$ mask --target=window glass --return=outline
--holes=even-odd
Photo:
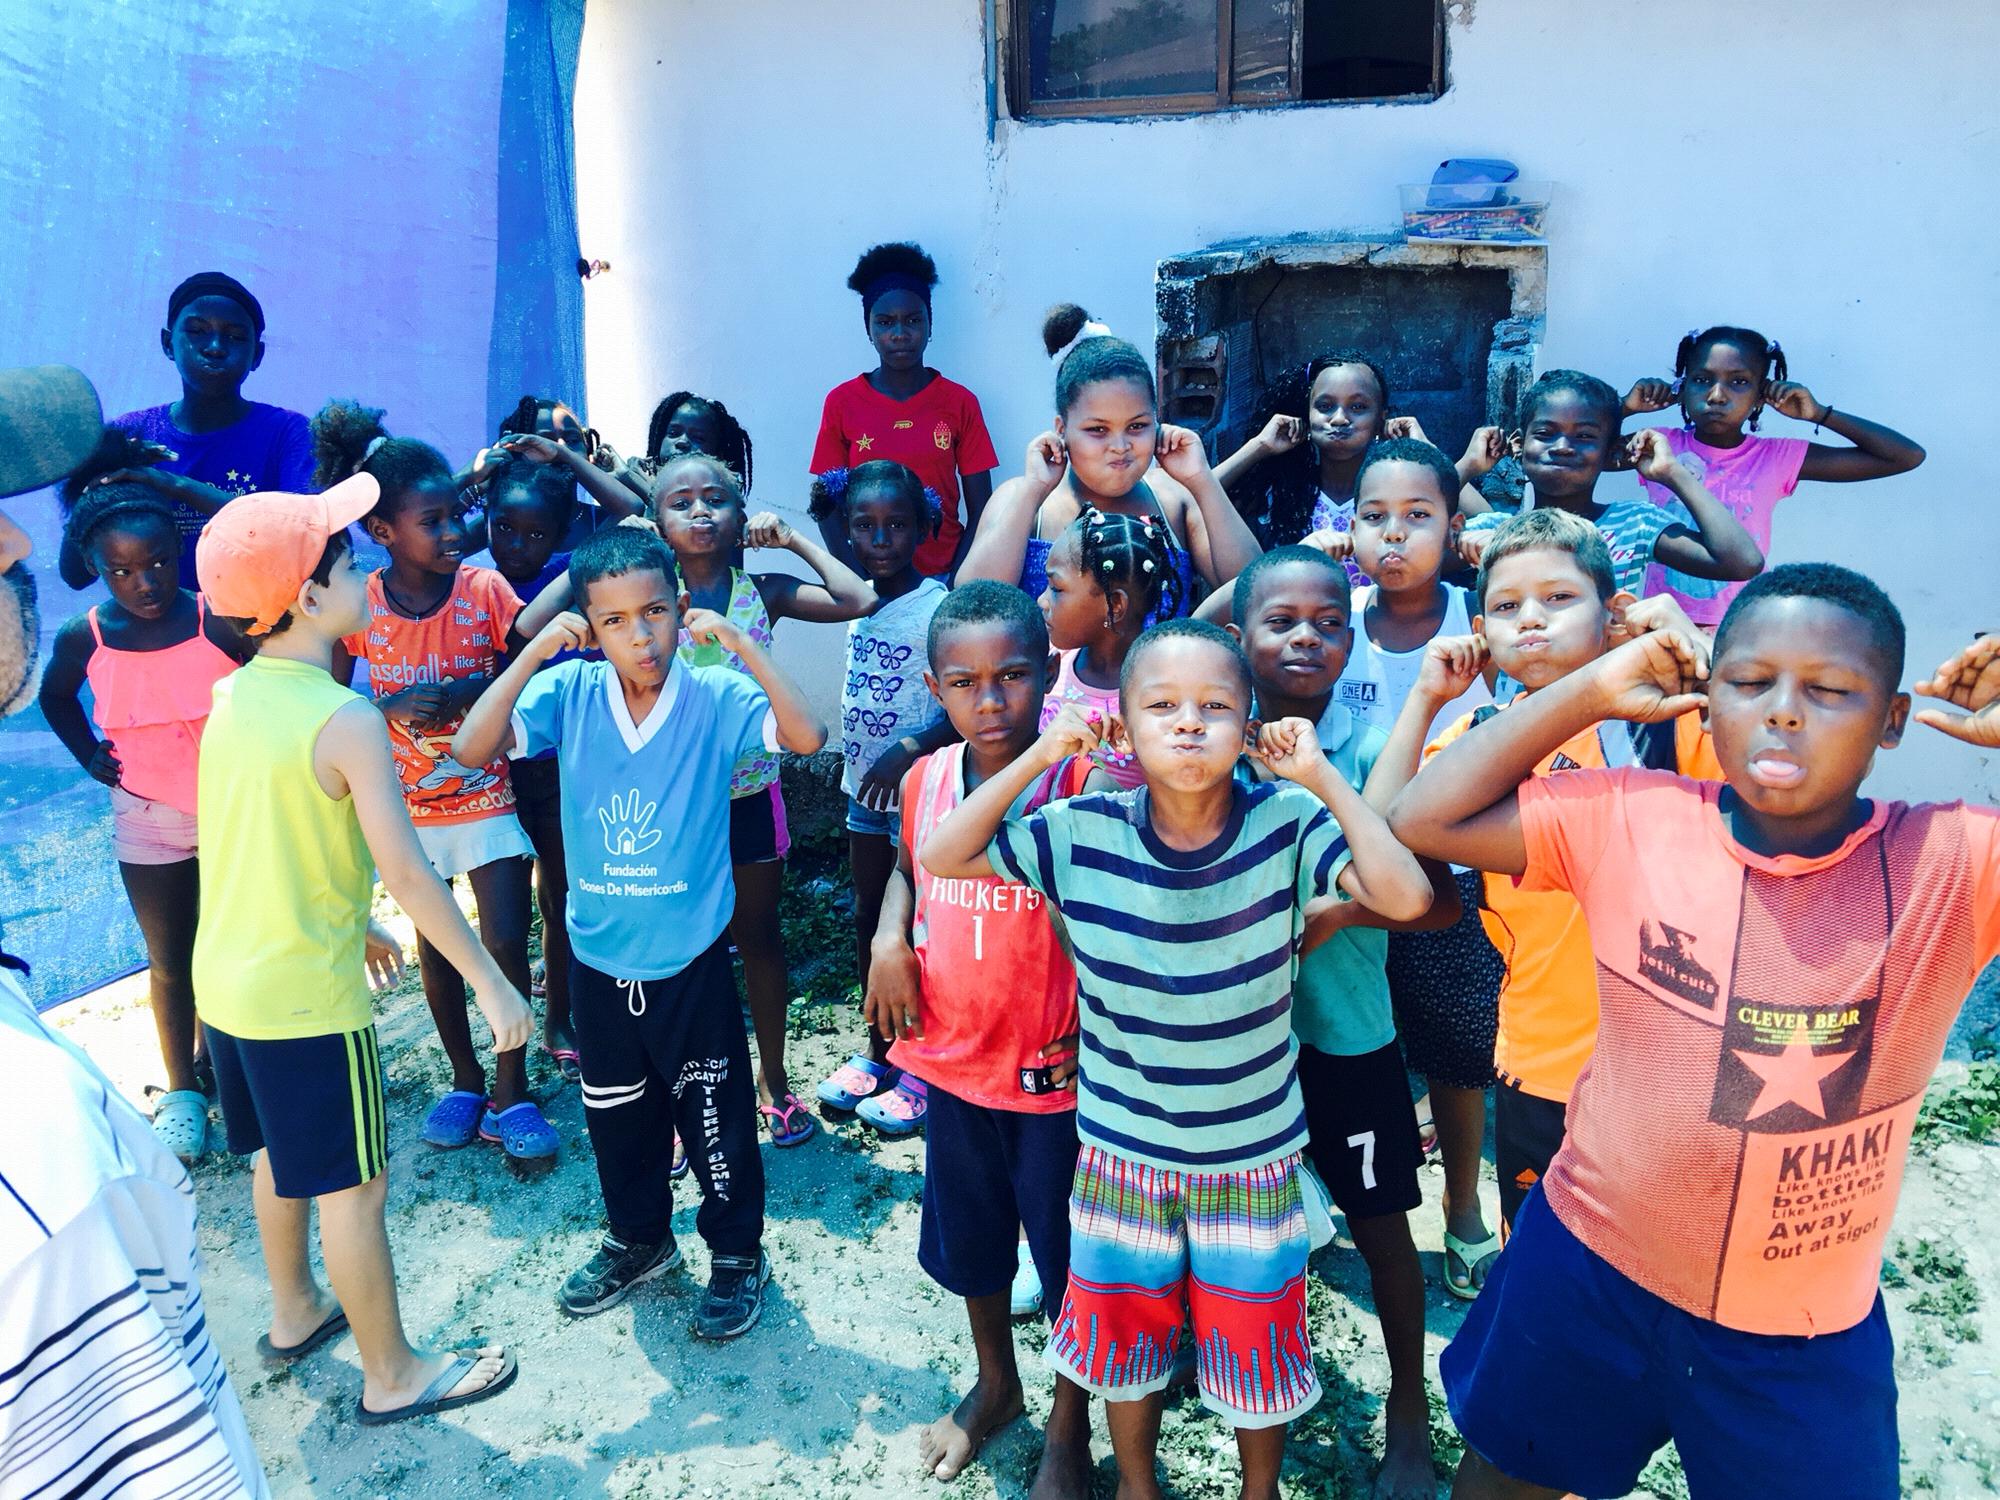
[[[1219,44],[1216,0],[1030,0],[1027,9],[1028,83],[1032,101],[1043,102],[1200,94],[1215,95]]]

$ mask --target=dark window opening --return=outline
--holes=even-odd
[[[1085,116],[1204,112],[1308,101],[1434,98],[1443,91],[1443,0],[1008,0],[1005,54],[1013,112],[1027,116]]]

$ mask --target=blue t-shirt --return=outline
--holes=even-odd
[[[561,819],[569,876],[566,923],[575,956],[593,969],[626,980],[658,980],[679,973],[721,936],[735,907],[729,844],[731,770],[749,750],[768,745],[769,700],[753,678],[726,668],[675,665],[645,722],[634,725],[616,672],[608,662],[572,660],[536,674],[521,694],[513,714],[514,755],[530,757],[555,746],[561,774]]]
[[[311,494],[314,467],[308,419],[302,414],[263,403],[249,402],[245,418],[231,426],[202,434],[185,433],[172,422],[171,404],[128,412],[110,424],[178,455],[153,466],[162,471],[182,475],[236,495],[268,491]],[[182,543],[181,582],[185,588],[196,588],[195,545],[208,516],[195,508],[174,503]]]

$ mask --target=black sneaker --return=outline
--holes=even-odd
[[[764,1286],[771,1278],[770,1262],[760,1247],[752,1257],[713,1255],[710,1284],[694,1319],[693,1332],[704,1339],[722,1341],[737,1338],[754,1326],[761,1316]]]
[[[682,1256],[671,1234],[659,1244],[630,1244],[607,1233],[593,1259],[566,1279],[559,1293],[559,1306],[571,1317],[584,1317],[604,1312],[623,1300],[634,1287],[680,1266]]]

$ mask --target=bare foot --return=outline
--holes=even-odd
[[[278,1349],[291,1349],[307,1340],[338,1310],[338,1302],[330,1291],[316,1286],[314,1301],[292,1309],[280,1310],[274,1306],[269,1332],[270,1343]]]
[[[1390,1420],[1387,1425],[1385,1454],[1372,1491],[1374,1500],[1435,1500],[1437,1488],[1427,1418],[1413,1421]]]
[[[1094,1468],[1089,1447],[1087,1426],[1080,1438],[1062,1439],[1052,1431],[1047,1436],[1036,1476],[1029,1494],[1029,1500],[1090,1500]]]
[[[929,1425],[919,1435],[920,1467],[940,1481],[952,1480],[971,1461],[991,1433],[1022,1415],[1024,1409],[1022,1390],[1018,1382],[990,1391],[984,1383],[977,1383],[952,1412]]]
[[[369,1412],[388,1412],[418,1401],[428,1386],[458,1357],[453,1351],[440,1354],[419,1354],[405,1379],[393,1385],[365,1377],[362,1404]],[[485,1346],[470,1352],[477,1355],[471,1368],[442,1398],[449,1398],[471,1394],[494,1382],[502,1374],[505,1352],[501,1346]]]

